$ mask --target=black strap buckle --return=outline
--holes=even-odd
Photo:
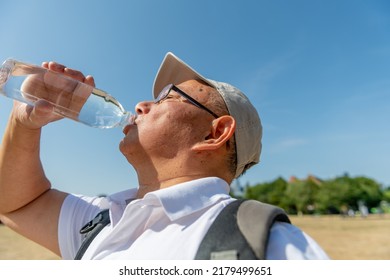
[[[85,234],[91,231],[103,220],[105,212],[100,212],[96,217],[81,228],[79,232],[81,233],[79,234]]]

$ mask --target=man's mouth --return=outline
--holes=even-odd
[[[131,127],[136,125],[135,121],[134,123],[127,125],[123,128],[123,132],[126,136],[127,134],[131,128]]]
[[[131,128],[133,126],[137,125],[136,120],[137,120],[137,116],[135,115],[134,115],[129,119],[129,123],[123,128],[123,132],[126,136],[127,134]]]
[[[128,132],[130,128],[130,125],[126,125],[123,129],[123,134],[127,135]]]

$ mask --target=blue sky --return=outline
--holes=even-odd
[[[115,96],[127,110],[133,111],[137,102],[151,99],[151,89],[156,72],[166,52],[171,51],[207,77],[231,83],[239,88],[252,100],[260,115],[264,128],[262,162],[250,170],[240,180],[241,184],[254,184],[272,180],[280,176],[287,179],[291,176],[304,177],[311,174],[327,180],[348,172],[352,176],[368,176],[388,187],[390,183],[390,2],[385,0],[362,1],[358,0],[335,1],[297,0],[254,1],[189,0],[87,1],[74,0],[60,1],[41,0],[33,1],[0,1],[0,61],[10,57],[38,64],[43,61],[54,60],[94,76],[97,86]],[[90,195],[111,193],[138,186],[135,172],[118,150],[118,145],[123,136],[121,129],[98,130],[67,119],[44,127],[41,156],[47,175],[55,187],[66,191]],[[0,134],[3,134],[12,103],[8,98],[0,98]]]

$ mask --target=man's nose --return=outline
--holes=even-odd
[[[147,114],[150,110],[153,103],[152,101],[141,101],[143,102],[139,102],[135,107],[135,110],[138,115],[145,114]]]

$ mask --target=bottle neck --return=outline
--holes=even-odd
[[[122,117],[119,125],[120,127],[124,127],[128,125],[134,124],[136,116],[130,112],[128,111],[126,111]]]

